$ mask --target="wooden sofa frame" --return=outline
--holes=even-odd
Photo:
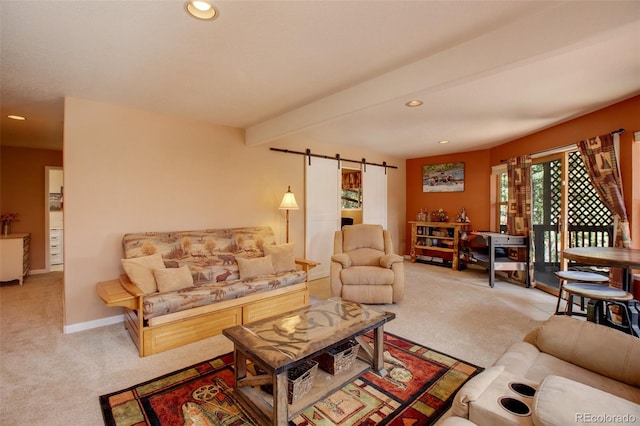
[[[98,283],[97,288],[99,296],[107,306],[124,308],[124,324],[139,351],[140,356],[144,357],[220,334],[226,328],[255,321],[297,309],[309,304],[308,276],[310,269],[318,265],[318,263],[302,259],[296,259],[296,263],[306,272],[308,278],[305,282],[282,288],[256,293],[235,299],[222,301],[207,305],[178,312],[154,319],[154,325],[145,325],[143,316],[139,313],[143,312],[144,294],[124,273],[118,279]]]

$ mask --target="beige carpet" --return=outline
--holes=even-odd
[[[62,272],[30,276],[23,286],[13,285],[0,287],[0,424],[4,426],[21,425],[102,425],[98,396],[144,381],[232,350],[231,344],[224,337],[219,336],[146,358],[139,358],[136,348],[121,324],[67,335],[62,333]],[[398,305],[385,305],[380,308],[397,313],[397,318],[384,328],[388,331],[481,366],[489,366],[512,343],[518,340],[537,323],[549,317],[554,308],[555,298],[543,292],[498,280],[494,289],[488,288],[487,273],[474,270],[455,272],[439,267],[406,262],[407,293],[404,301]],[[328,297],[328,279],[311,282],[313,299]]]

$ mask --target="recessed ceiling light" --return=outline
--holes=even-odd
[[[19,120],[21,121],[26,120],[26,118],[22,116],[16,115],[8,115],[8,118],[15,120]]]
[[[423,101],[419,100],[412,100],[405,103],[405,106],[410,107],[417,107],[423,104]]]
[[[450,142],[447,140],[442,140],[437,143],[442,144],[446,144]]]
[[[217,9],[207,0],[193,0],[185,2],[185,10],[192,16],[198,19],[205,20],[211,20],[217,17],[218,15]]]

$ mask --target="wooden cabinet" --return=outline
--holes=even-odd
[[[50,231],[50,250],[49,254],[50,258],[50,265],[61,265],[63,262],[63,229],[59,228],[51,228]]]
[[[0,281],[7,281],[18,280],[22,286],[24,277],[28,274],[30,266],[29,249],[30,251],[30,234],[26,233],[18,233],[0,236]]]
[[[417,259],[430,263],[446,266],[450,266],[454,270],[458,270],[459,266],[459,241],[460,231],[465,230],[471,223],[453,222],[426,222],[410,221],[411,227],[411,245],[410,249],[411,261],[415,263]]]

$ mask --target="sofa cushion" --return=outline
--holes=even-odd
[[[346,252],[361,248],[371,248],[380,251],[384,254],[384,244],[383,229],[381,225],[355,225],[357,226],[345,227],[343,231],[343,251]]]
[[[274,245],[268,245],[264,247],[264,253],[271,256],[273,267],[276,273],[295,271],[296,268],[293,243],[284,243],[286,244]]]
[[[395,277],[394,272],[390,269],[382,268],[378,266],[351,266],[351,267],[344,269],[340,272],[340,277],[343,285],[389,285],[393,284]]]
[[[382,251],[370,248],[359,248],[354,250],[353,250],[346,253],[351,260],[353,266],[373,266],[380,267],[380,259],[385,253]]]
[[[358,300],[358,303],[371,304],[389,304],[393,303],[393,286],[389,285],[367,285],[351,284],[342,286],[342,293],[341,297],[345,300]]]
[[[535,334],[530,337],[533,343],[543,352],[571,363],[630,385],[640,387],[640,342],[638,338],[604,326],[563,316],[554,316],[541,325]]]
[[[237,280],[229,282],[225,281],[192,287],[166,293],[156,293],[145,296],[143,302],[143,316],[145,320],[150,320],[148,325],[153,325],[153,318],[226,300],[236,299],[248,295],[306,282],[306,271],[297,271],[287,273],[265,276],[258,279],[245,281]]]
[[[548,375],[558,375],[610,393],[640,404],[640,388],[630,385],[601,373],[596,372],[551,354],[542,352],[529,341],[535,343],[539,338],[544,340],[545,336],[540,337],[540,333],[548,323],[544,323],[542,327],[537,327],[525,337],[528,342],[516,342],[496,361],[494,365],[504,366],[506,372],[540,384]],[[599,327],[595,331],[602,329],[603,336],[608,336],[611,331],[617,333],[613,337],[625,336],[632,337],[620,332],[603,326],[567,317],[559,317],[553,316],[549,321],[556,325],[569,322],[568,327],[574,322],[582,324],[588,324]],[[573,338],[570,332],[571,328],[566,328],[564,337],[567,345],[573,344]],[[634,338],[636,344],[640,345],[640,339]],[[607,354],[601,354],[603,358],[607,358]],[[561,346],[559,340],[556,345]],[[605,350],[611,351],[611,347]]]
[[[178,290],[185,288],[192,287],[193,285],[193,277],[187,265],[177,268],[171,268],[155,269],[154,274],[159,292],[166,292]]]
[[[536,426],[549,426],[587,423],[612,424],[634,423],[640,416],[640,406],[626,400],[578,382],[554,375],[550,375],[544,379],[535,395],[532,413],[532,420]]]
[[[152,255],[144,256],[121,260],[123,268],[131,281],[135,284],[146,294],[154,293],[158,291],[157,283],[154,274],[154,270],[166,268],[160,253],[157,253]]]
[[[197,286],[226,281],[231,282],[240,279],[236,257],[251,258],[264,256],[263,248],[275,244],[275,237],[270,227],[245,227],[243,228],[212,229],[170,232],[142,232],[125,234],[122,241],[124,253],[124,258],[133,258],[147,255],[149,253],[160,253],[167,267],[177,268],[181,266],[188,265],[193,274],[194,284]]]
[[[245,258],[237,257],[236,259],[239,269],[240,279],[243,280],[275,274],[271,256],[266,256],[255,258]]]

